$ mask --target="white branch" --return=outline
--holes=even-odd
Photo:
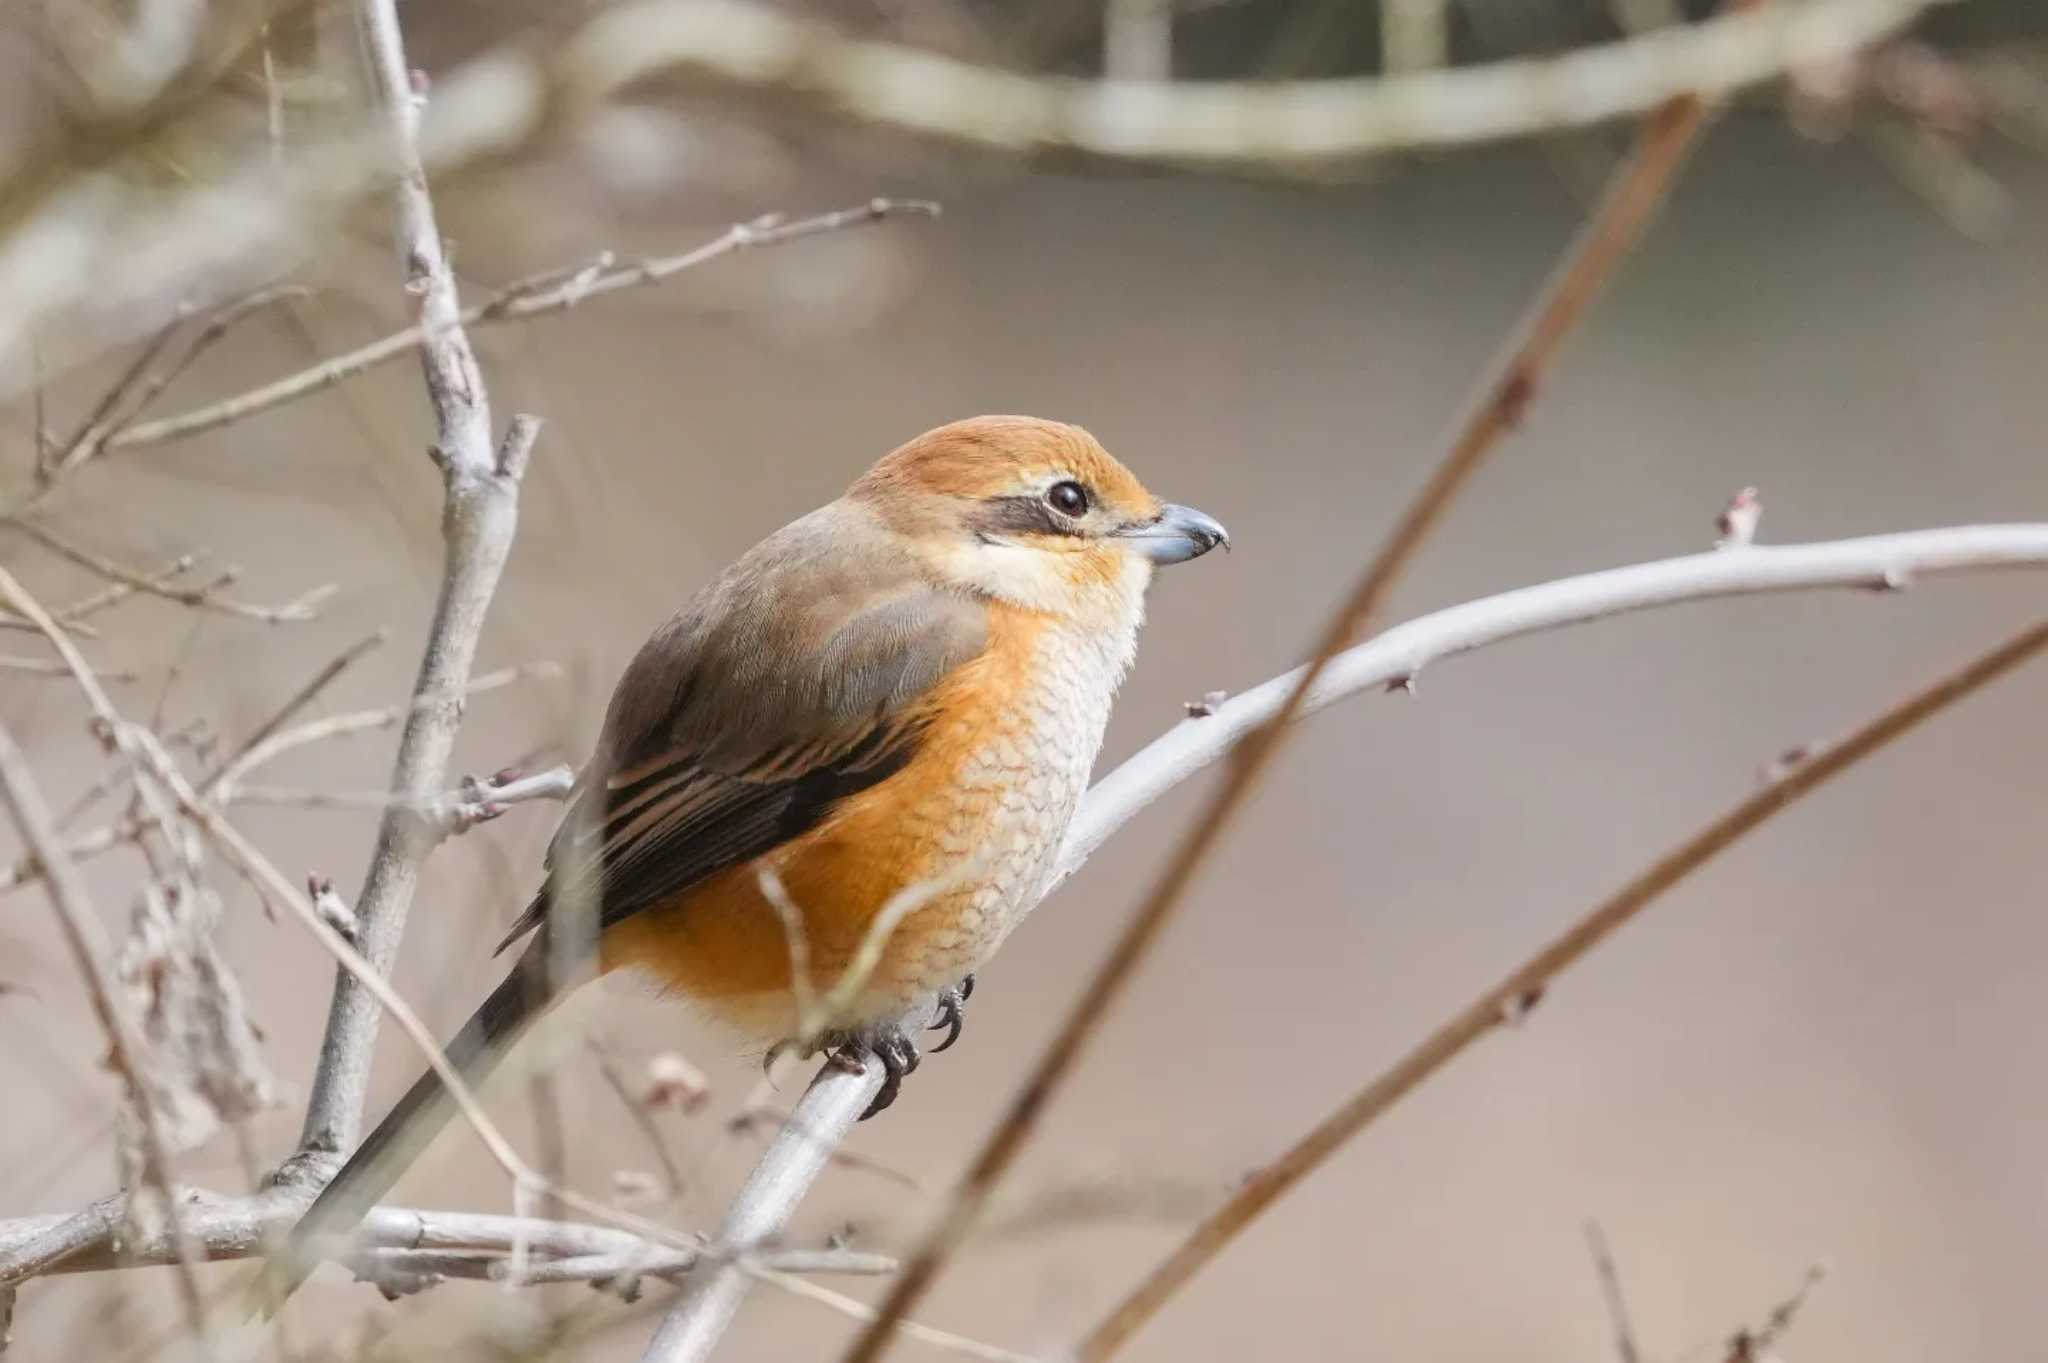
[[[1801,68],[1840,60],[1904,27],[1943,0],[1820,0],[1768,5],[1567,54],[1377,77],[1287,82],[1088,81],[1004,71],[897,44],[847,39],[828,27],[739,0],[646,0],[606,11],[561,43],[489,52],[441,74],[421,131],[422,162],[437,174],[519,150],[546,129],[574,122],[630,87],[664,75],[786,98],[823,111],[974,149],[1021,156],[1192,165],[1245,175],[1320,174],[1339,164],[1401,152],[1458,147],[1636,116],[1682,94],[1718,97]],[[281,168],[263,147],[174,199],[125,197],[101,175],[62,180],[0,244],[0,398],[11,397],[37,334],[107,332],[258,259],[273,267],[304,257],[312,224],[329,221],[390,176],[384,141],[352,125],[324,138],[304,137]],[[140,427],[113,443],[141,443]]]
[[[1732,548],[1597,572],[1503,593],[1407,621],[1338,656],[1306,698],[1305,714],[1367,689],[1410,682],[1432,662],[1508,639],[1684,601],[1822,588],[1902,589],[1920,578],[1941,573],[2048,564],[2048,523],[1945,528],[1810,544]],[[1093,786],[1070,828],[1055,887],[1143,808],[1229,751],[1275,712],[1298,675],[1292,671],[1219,704],[1209,717],[1186,719]]]
[[[2048,567],[2048,523],[1945,528],[1802,545],[1734,547],[1577,576],[1485,598],[1407,621],[1335,657],[1305,699],[1304,714],[1369,690],[1403,686],[1434,661],[1518,637],[1686,601],[1824,588],[1898,589],[1933,574],[2018,567]],[[1228,753],[1277,713],[1300,676],[1298,670],[1281,675],[1179,723],[1090,788],[1070,828],[1053,888],[1078,870],[1099,847],[1147,806]],[[827,1065],[797,1105],[784,1134],[765,1153],[727,1212],[726,1231],[784,1225],[879,1081],[842,1075]],[[745,1274],[728,1267],[694,1277],[644,1356],[644,1363],[702,1363],[736,1312],[749,1284]]]
[[[724,1246],[762,1243],[778,1234],[882,1085],[883,1066],[870,1062],[862,1074],[852,1074],[828,1061],[807,1089],[790,1120],[783,1125],[732,1204],[720,1229],[717,1243]],[[739,1262],[726,1262],[688,1277],[681,1298],[665,1319],[646,1352],[647,1363],[661,1363],[708,1358],[746,1296],[753,1279]]]
[[[1302,172],[1392,152],[1465,146],[1636,116],[1682,94],[1712,99],[1857,50],[1911,22],[1939,0],[1822,0],[1760,6],[1563,55],[1377,77],[1303,81],[1093,81],[1019,74],[893,43],[848,39],[826,26],[743,0],[646,0],[606,11],[569,50],[564,66],[575,99],[594,100],[656,75],[681,73],[712,83],[788,94],[829,112],[985,151],[1187,164],[1262,174]]]
[[[645,1238],[625,1230],[592,1224],[474,1213],[377,1206],[369,1212],[341,1253],[346,1257],[377,1251],[470,1256],[476,1271],[449,1275],[511,1280],[499,1265],[509,1265],[516,1245],[532,1256],[532,1270],[522,1282],[597,1281],[624,1276],[673,1277],[685,1272],[704,1256],[701,1252]],[[163,1230],[122,1240],[115,1234],[122,1224],[124,1202],[117,1196],[93,1205],[83,1216],[49,1215],[0,1221],[0,1285],[35,1276],[177,1263],[177,1249]],[[211,1262],[259,1257],[293,1226],[302,1208],[293,1199],[270,1196],[227,1198],[188,1188],[179,1197],[179,1224],[197,1257]],[[871,1274],[891,1272],[894,1264],[884,1256],[832,1250],[758,1251],[755,1257],[779,1271]],[[69,1252],[54,1261],[33,1261],[26,1254],[52,1233],[75,1225],[81,1229],[64,1243]]]

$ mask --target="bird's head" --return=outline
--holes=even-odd
[[[973,591],[1028,608],[1086,620],[1100,619],[1105,608],[1135,614],[1155,566],[1188,561],[1230,541],[1223,526],[1203,513],[1158,499],[1087,431],[1065,423],[1018,416],[984,416],[942,426],[908,442],[878,461],[852,488],[848,496],[871,507],[891,528],[911,539],[941,576]]]

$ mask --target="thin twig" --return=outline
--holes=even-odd
[[[237,324],[254,313],[277,304],[307,298],[312,292],[305,286],[281,285],[257,290],[216,310],[169,365],[148,377],[134,402],[117,418],[108,422],[98,441],[77,451],[67,467],[83,462],[120,438],[121,434],[145,413],[160,395]]]
[[[408,704],[336,715],[277,731],[209,778],[200,791],[217,808],[238,802],[240,783],[247,775],[292,750],[320,741],[394,727],[417,707],[443,704],[442,697],[421,697]],[[146,825],[133,817],[86,832],[64,844],[74,860],[85,860],[139,837]],[[519,681],[556,676],[559,670],[554,663],[540,662],[509,667],[474,677],[463,693],[463,699],[501,689]],[[38,863],[33,856],[23,856],[11,866],[0,867],[0,892],[16,889],[38,877]]]
[[[465,778],[460,786],[419,806],[408,806],[402,797],[383,792],[271,786],[237,785],[233,794],[233,804],[384,811],[406,808],[433,824],[443,837],[458,834],[501,815],[508,808],[522,803],[565,800],[573,791],[574,773],[564,764],[534,774],[509,778]]]
[[[52,552],[108,580],[112,584],[188,606],[270,623],[298,622],[315,618],[318,606],[338,589],[335,584],[325,584],[282,606],[272,607],[247,603],[220,595],[220,590],[234,575],[228,573],[219,582],[196,588],[180,588],[166,584],[166,574],[141,573],[60,536],[43,525],[18,519],[1,522],[24,534]]]
[[[109,387],[72,436],[61,444],[40,466],[41,482],[53,481],[97,448],[115,411],[170,341],[190,312],[181,304],[139,350],[128,366]]]
[[[333,658],[248,735],[200,781],[200,790],[209,793],[222,782],[239,761],[275,734],[288,720],[316,698],[358,659],[382,645],[388,638],[388,631],[380,627]]]
[[[53,609],[51,615],[74,637],[98,638],[99,632],[84,622],[88,618],[136,594],[140,589],[125,582],[115,582],[69,605]],[[148,575],[149,582],[157,586],[166,585],[198,564],[202,556],[188,553],[171,560],[163,569]],[[34,632],[35,626],[20,616],[10,613],[0,616],[0,627]]]
[[[50,659],[0,655],[0,671],[9,671],[56,678],[69,678],[69,670],[61,662]],[[102,670],[99,675],[106,682],[131,682],[137,679],[138,674],[132,671],[110,671]]]
[[[1545,286],[1454,435],[1447,452],[1325,630],[1305,671],[1273,720],[1247,740],[1223,783],[1176,847],[1169,862],[1112,948],[1079,993],[1060,1028],[986,1140],[928,1238],[893,1284],[876,1323],[848,1351],[845,1363],[875,1363],[885,1349],[892,1320],[908,1313],[932,1283],[944,1261],[964,1239],[993,1188],[1031,1136],[1043,1108],[1073,1068],[1176,910],[1219,838],[1279,751],[1310,690],[1334,656],[1377,616],[1398,580],[1460,489],[1499,440],[1518,424],[1568,335],[1615,272],[1653,216],[1708,117],[1707,106],[1698,98],[1682,96],[1648,118],[1631,157],[1618,169],[1604,198]]]
[[[1808,1269],[1799,1286],[1792,1295],[1773,1308],[1764,1326],[1754,1330],[1741,1328],[1729,1339],[1724,1357],[1726,1363],[1762,1363],[1771,1358],[1773,1348],[1790,1328],[1812,1292],[1826,1278],[1826,1264],[1815,1264]]]
[[[1615,1340],[1616,1353],[1619,1363],[1640,1363],[1641,1354],[1636,1340],[1618,1270],[1602,1228],[1597,1221],[1590,1220],[1585,1223],[1584,1231],[1602,1290]]]
[[[2044,620],[1889,709],[1848,736],[1770,781],[1672,850],[1579,919],[1500,982],[1454,1014],[1409,1053],[1359,1091],[1270,1164],[1257,1171],[1082,1341],[1074,1356],[1083,1363],[1106,1360],[1264,1210],[1410,1092],[1494,1029],[1525,1016],[1557,977],[1677,883],[1773,815],[1953,703],[2021,664],[2048,644],[2048,622]]]
[[[818,1302],[857,1320],[877,1322],[881,1319],[877,1308],[817,1283],[782,1272],[758,1259],[748,1258],[739,1261],[739,1268],[747,1275],[780,1288],[786,1292]],[[892,1328],[903,1335],[933,1347],[988,1363],[1041,1363],[1031,1356],[987,1344],[962,1335],[908,1319],[896,1321]]]
[[[253,743],[221,770],[211,783],[224,804],[232,802],[232,794],[248,776],[291,751],[323,741],[391,728],[419,713],[447,705],[449,698],[444,694],[417,694],[407,703],[363,711],[343,712],[278,730]],[[556,663],[536,662],[504,668],[472,677],[457,699],[458,703],[527,680],[552,678],[560,673]]]
[[[632,1092],[618,1066],[598,1037],[587,1037],[588,1047],[595,1059],[601,1076],[642,1134],[663,1171],[666,1185],[664,1195],[671,1200],[679,1195],[684,1185],[683,1173],[653,1117],[649,1104]]]
[[[168,1134],[141,1074],[148,1061],[143,1033],[129,1013],[109,961],[109,947],[76,868],[63,851],[42,794],[25,757],[4,725],[0,725],[0,784],[25,843],[46,869],[45,887],[68,946],[84,979],[91,1004],[107,1037],[109,1064],[122,1077],[134,1113],[142,1156],[141,1176],[158,1196],[177,1264],[179,1297],[188,1327],[195,1338],[205,1337],[205,1311],[179,1226],[179,1199],[172,1171]],[[27,614],[32,604],[15,595],[13,579],[0,570],[0,584]]]
[[[484,301],[466,306],[458,315],[463,326],[487,325],[569,310],[586,299],[629,288],[659,284],[683,272],[744,249],[778,245],[894,216],[936,216],[939,205],[921,200],[900,201],[876,198],[863,205],[790,221],[772,217],[733,226],[706,243],[682,254],[651,258],[612,270],[608,252],[595,272],[586,264],[515,281]],[[183,413],[127,428],[105,442],[113,450],[159,444],[217,428],[314,393],[413,351],[427,335],[424,321],[247,392]]]

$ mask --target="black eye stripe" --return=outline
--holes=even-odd
[[[1019,495],[985,499],[969,518],[970,528],[993,534],[1012,533],[1032,533],[1077,536],[1082,533],[1071,521],[1055,512],[1041,496]]]

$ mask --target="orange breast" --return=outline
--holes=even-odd
[[[842,978],[880,909],[909,886],[935,887],[937,892],[894,930],[864,986],[832,1025],[849,1026],[894,1015],[978,967],[1037,896],[1091,764],[1109,698],[1077,697],[1074,673],[1044,616],[992,607],[988,647],[937,686],[927,700],[932,716],[914,757],[898,773],[842,803],[826,822],[761,859],[774,867],[799,915],[813,992],[822,997]],[[601,948],[604,968],[638,967],[750,1034],[776,1040],[795,1031],[790,941],[780,916],[761,891],[758,862],[719,873],[657,908],[637,914],[607,932]]]

